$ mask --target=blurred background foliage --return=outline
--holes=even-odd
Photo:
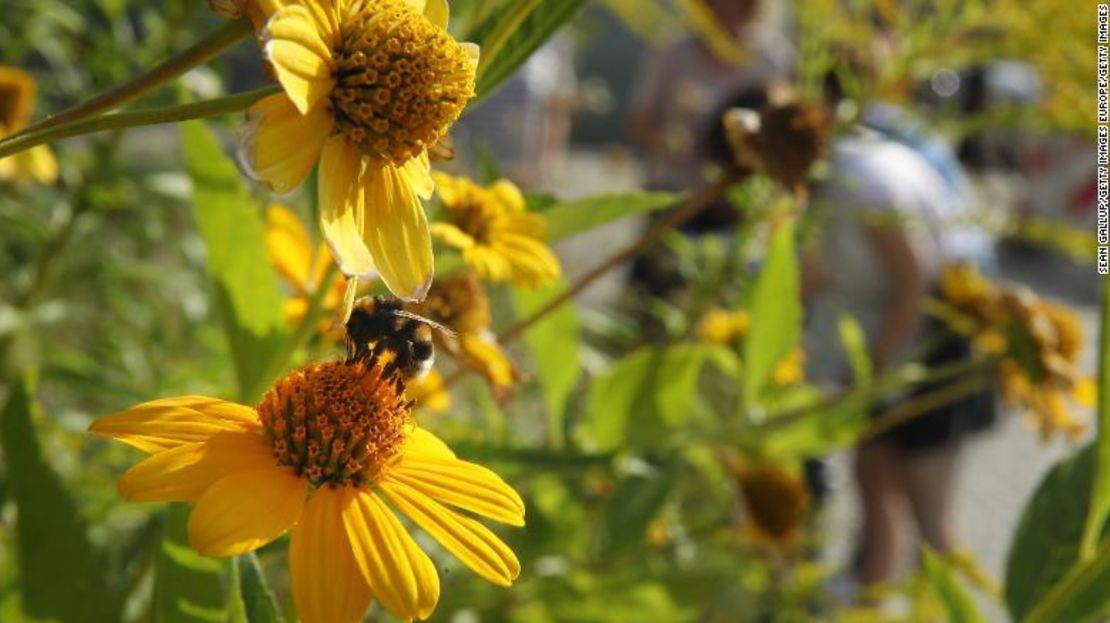
[[[878,612],[831,607],[830,570],[814,556],[822,544],[800,476],[801,460],[852,445],[867,428],[865,401],[873,376],[860,329],[850,317],[840,322],[840,340],[853,364],[857,394],[832,400],[798,374],[802,322],[796,242],[809,225],[789,195],[758,175],[733,189],[729,199],[746,215],[728,241],[666,237],[688,289],[683,300],[641,299],[602,310],[565,305],[530,327],[508,350],[525,375],[509,401],[471,374],[452,384],[450,410],[419,416],[464,457],[487,463],[524,494],[528,526],[503,533],[525,565],[520,580],[508,591],[479,582],[448,557],[437,556],[445,585],[435,621],[725,621],[880,620]],[[283,541],[233,562],[202,559],[183,546],[183,508],[121,504],[113,482],[135,458],[129,449],[86,438],[91,418],[155,397],[202,393],[251,401],[273,377],[305,361],[337,356],[337,344],[321,333],[297,343],[280,313],[280,285],[264,259],[262,210],[270,199],[241,180],[226,153],[236,119],[97,134],[56,145],[61,180],[54,187],[0,186],[0,363],[4,381],[0,484],[0,621],[291,621]],[[943,70],[1003,57],[1031,62],[1045,82],[1043,106],[999,113],[987,120],[937,114],[958,132],[1005,123],[1090,133],[1095,57],[1089,44],[1094,14],[1063,0],[1003,0],[923,2],[809,0],[796,4],[803,88],[826,73],[842,45],[876,37],[875,14],[905,42],[881,74],[856,80],[862,101],[874,93],[907,102],[915,85]],[[24,67],[39,80],[38,118],[128,79],[199,39],[223,21],[196,0],[0,0],[0,62]],[[1016,532],[1001,598],[1015,619],[1025,618],[1048,593],[1071,607],[1036,620],[1100,620],[1110,606],[1100,568],[1078,554],[1106,454],[1087,449],[1055,468],[1038,489]],[[486,96],[557,29],[587,44],[612,16],[649,45],[663,41],[678,28],[698,33],[727,55],[736,54],[697,0],[548,1],[510,39],[478,92]],[[925,553],[922,573],[890,590],[910,599],[912,620],[980,620],[971,591],[991,600],[994,589],[969,560]],[[659,212],[684,199],[672,193],[637,192],[575,199],[542,193],[529,194],[530,208],[546,217],[553,242],[631,215]],[[261,85],[255,46],[246,43],[139,104],[179,104]],[[455,0],[452,29],[480,43],[515,6],[512,0]],[[496,330],[514,326],[566,288],[566,281],[536,292],[490,288]],[[311,224],[313,193],[301,190],[286,200]],[[253,264],[225,260],[233,244],[253,248]],[[440,249],[440,276],[459,266],[458,258]],[[724,340],[703,319],[723,309]],[[242,327],[268,330],[261,342],[242,339]],[[197,184],[215,175],[234,189]],[[1045,24],[1052,24],[1051,53],[1046,52]],[[1105,546],[1090,561],[1106,562]],[[459,378],[449,361],[443,376]],[[483,164],[490,178],[498,163]]]

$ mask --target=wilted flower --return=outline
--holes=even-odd
[[[546,243],[546,224],[540,216],[528,213],[525,200],[516,186],[507,180],[499,180],[484,188],[465,178],[433,173],[437,191],[443,202],[446,220],[431,225],[432,236],[460,250],[466,263],[481,278],[492,283],[507,283],[526,288],[535,288],[548,284],[560,275],[560,264]]]
[[[806,516],[809,506],[809,495],[804,481],[798,472],[782,464],[761,462],[753,463],[732,456],[725,464],[737,479],[750,527],[757,542],[769,545],[777,549],[788,549],[798,544],[802,536]]]
[[[781,105],[767,105],[757,112],[745,109],[732,109],[726,112],[723,119],[727,139],[732,149],[736,164],[744,168],[764,173],[787,189],[796,190],[805,185],[811,166],[825,154],[831,124],[827,113],[820,107],[792,103]]]
[[[409,299],[422,299],[431,283],[433,267],[431,239],[421,199],[429,199],[434,189],[427,150],[442,137],[473,95],[478,48],[457,42],[447,32],[447,6],[445,0],[291,0],[281,3],[269,0],[261,5],[270,17],[261,31],[264,55],[285,92],[262,99],[250,108],[240,147],[241,158],[253,175],[277,192],[286,193],[300,184],[319,161],[319,205],[323,233],[341,270],[350,277],[377,273],[396,296]]]
[[[207,397],[189,396],[152,401],[99,419],[89,428],[93,433],[115,438],[153,455],[123,474],[118,490],[131,501],[195,501],[188,523],[189,541],[198,552],[210,556],[232,556],[252,551],[291,530],[289,562],[292,596],[300,618],[308,623],[348,623],[360,621],[373,598],[402,621],[429,617],[438,601],[440,586],[435,565],[415,542],[392,509],[399,510],[477,574],[498,585],[509,586],[521,570],[516,556],[501,540],[468,513],[513,525],[524,525],[524,505],[514,490],[489,469],[459,459],[437,438],[412,422],[403,376],[388,373],[374,357],[310,365],[279,380],[254,408]]]
[[[33,112],[36,99],[36,82],[30,74],[15,67],[0,66],[0,138],[16,133],[28,125]],[[34,182],[40,184],[51,184],[56,181],[59,173],[58,164],[51,150],[45,145],[39,145],[0,159],[0,180],[13,180],[19,182]]]

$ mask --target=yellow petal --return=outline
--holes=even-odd
[[[1072,399],[1082,406],[1090,408],[1097,406],[1098,398],[1098,386],[1092,377],[1085,376],[1077,380],[1072,391]]]
[[[430,175],[433,180],[436,192],[445,205],[452,205],[458,202],[464,190],[465,179],[460,177],[455,177],[439,171],[431,171]]]
[[[301,114],[306,114],[331,92],[335,85],[334,71],[335,65],[331,51],[337,40],[335,29],[334,8],[329,9],[318,6],[311,9],[301,5],[290,5],[279,9],[267,23],[263,35],[265,41],[264,54],[273,66],[275,74],[286,94]],[[326,3],[311,3],[317,5]]]
[[[424,3],[423,12],[424,16],[431,22],[441,28],[446,30],[449,22],[449,8],[447,0],[426,0]],[[419,0],[408,0],[414,2]]]
[[[495,473],[485,467],[462,460],[422,457],[406,454],[402,460],[390,468],[388,477],[412,488],[439,502],[460,508],[491,519],[516,526],[524,525],[525,507],[519,495]]]
[[[416,192],[397,167],[369,167],[364,173],[362,185],[366,215],[363,237],[381,279],[395,296],[408,300],[423,300],[431,284],[433,273],[433,260],[431,239],[426,215]]]
[[[425,199],[430,199],[435,189],[435,184],[431,173],[430,160],[426,150],[404,164],[400,169],[403,180],[411,187],[418,197]]]
[[[494,386],[503,388],[511,386],[514,382],[517,376],[514,366],[508,359],[497,344],[488,336],[481,334],[466,333],[459,336],[459,343],[467,358],[467,363],[474,367]]]
[[[189,542],[201,555],[217,557],[232,556],[252,551],[278,537],[296,522],[304,504],[307,482],[297,477],[290,467],[278,466],[272,463],[264,467],[232,472],[212,485],[200,497],[190,515],[188,523]]]
[[[423,456],[447,459],[455,458],[455,455],[446,444],[433,434],[425,429],[415,426],[409,436],[409,443],[405,449],[405,456]]]
[[[255,430],[260,426],[256,412],[252,408],[230,402],[203,396],[182,396],[143,403],[129,409],[104,416],[93,422],[89,429],[91,433],[116,439],[146,452],[155,453],[186,444],[206,441],[219,431],[244,431]]]
[[[18,171],[17,175],[43,185],[48,185],[56,182],[59,174],[58,164],[51,150],[46,145],[39,145],[16,155]]]
[[[321,150],[331,131],[334,120],[330,111],[324,106],[314,108],[305,115],[300,114],[289,98],[281,93],[262,99],[249,109],[246,122],[242,127],[239,142],[239,157],[244,167],[252,177],[277,193],[288,193],[303,182],[319,158]]]
[[[211,485],[231,473],[264,467],[273,463],[270,447],[258,432],[223,431],[216,434],[206,442],[180,445],[152,456],[130,468],[120,479],[118,489],[121,496],[130,501],[195,501]]]
[[[313,285],[310,273],[313,261],[313,247],[308,233],[297,213],[282,204],[270,204],[265,213],[265,245],[270,262],[281,277],[295,289],[297,293],[303,295],[308,294]]]
[[[438,600],[440,587],[437,572],[430,559],[416,544],[392,511],[373,492],[348,489],[346,493],[350,500],[343,513],[344,522],[355,558],[375,597],[389,611],[403,620],[422,619],[430,615]]]
[[[359,184],[359,174],[362,168],[362,155],[343,136],[334,136],[328,140],[320,157],[320,225],[333,257],[343,273],[357,278],[374,274],[374,262],[362,238],[365,216],[362,193]]]
[[[291,588],[296,611],[303,623],[354,623],[362,621],[371,600],[371,591],[357,565],[343,522],[343,510],[346,500],[341,490],[323,487],[318,489],[306,503],[298,522],[292,531],[289,557]]]
[[[452,224],[443,222],[435,222],[430,225],[431,235],[436,239],[454,248],[466,251],[476,244],[474,238],[464,232],[458,227]]]
[[[447,509],[422,493],[402,484],[386,479],[379,484],[380,489],[398,509],[411,519],[465,565],[490,582],[503,586],[509,586],[520,573],[520,564],[512,550],[487,528],[475,520]]]
[[[496,181],[487,188],[498,200],[506,210],[513,213],[517,213],[525,211],[526,207],[526,203],[524,198],[519,189],[509,180],[502,179]]]

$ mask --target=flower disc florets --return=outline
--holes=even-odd
[[[371,359],[351,362],[335,362],[310,365],[279,380],[263,398],[257,410],[278,464],[290,466],[316,486],[353,484],[358,485],[378,480],[384,467],[403,449],[412,403],[404,397],[404,378],[394,374],[386,375],[378,362]]]
[[[372,3],[360,2],[351,5],[340,29],[340,42],[335,54],[337,83],[330,97],[336,120],[336,131],[345,135],[366,154],[385,164],[401,165],[433,145],[459,116],[466,103],[474,94],[474,63],[464,47],[401,0],[378,0]]]

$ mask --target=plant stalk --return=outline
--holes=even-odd
[[[171,58],[131,81],[111,89],[54,115],[49,116],[11,136],[13,138],[81,120],[97,114],[117,108],[142,96],[188,71],[213,59],[237,43],[252,31],[248,20],[234,20],[210,34],[185,51]]]
[[[50,143],[67,138],[101,131],[190,120],[222,115],[242,111],[263,97],[278,92],[281,87],[271,86],[230,96],[188,104],[103,115],[89,119],[83,119],[21,134],[0,142],[0,159],[41,144]]]

